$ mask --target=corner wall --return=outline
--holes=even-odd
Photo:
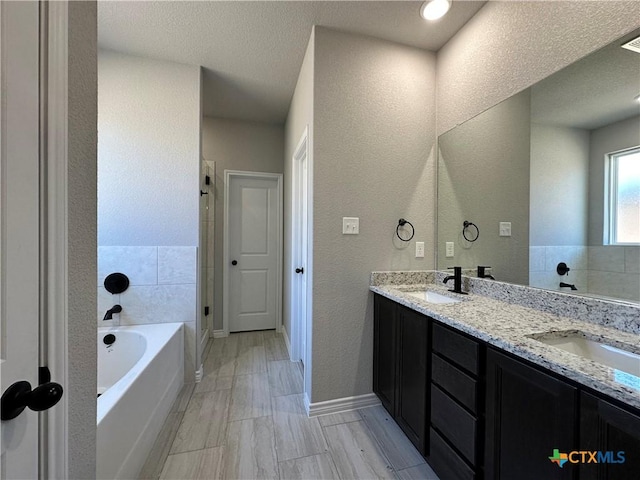
[[[433,268],[434,249],[435,183],[434,145],[435,137],[435,54],[373,38],[316,27],[315,36],[313,127],[313,270],[312,403],[370,393],[372,388],[373,354],[373,299],[368,289],[371,270],[405,270]],[[407,245],[393,239],[399,218],[407,218],[415,227],[415,238]],[[342,235],[342,216],[360,217],[360,235]],[[415,241],[425,241],[425,258],[415,259]]]
[[[65,428],[68,456],[66,460],[67,478],[74,479],[95,478],[96,466],[96,374],[97,362],[95,325],[91,320],[96,308],[96,247],[97,229],[96,225],[97,133],[97,2],[68,2],[68,101],[67,110],[68,124],[67,228],[68,253],[66,257],[68,282],[67,291],[67,337],[64,341],[67,357],[67,382],[65,395],[67,404],[67,415]]]
[[[315,38],[315,27],[313,27],[286,121],[285,130],[284,187],[284,236],[283,315],[284,333],[289,341],[290,348],[292,327],[291,296],[294,272],[292,239],[294,206],[293,201],[293,156],[306,127],[308,130],[308,197],[308,251],[313,252],[313,143],[314,129],[313,106]],[[308,289],[312,288],[313,262],[310,254],[306,267]],[[307,323],[311,323],[313,296],[307,299]],[[311,375],[305,375],[305,381],[304,392],[311,392]],[[311,329],[308,329],[306,345],[311,345]],[[309,371],[313,368],[311,363],[304,366]],[[307,359],[307,364],[312,360]]]

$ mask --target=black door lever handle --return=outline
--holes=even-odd
[[[63,389],[61,385],[53,382],[48,382],[41,385],[32,390],[30,382],[24,381],[18,381],[11,385],[3,394],[1,400],[1,420],[4,421],[16,418],[27,407],[34,411],[41,411],[46,410],[56,405],[63,395]]]
[[[302,274],[304,273],[304,268],[300,267],[302,268],[297,268],[295,269],[295,273]]]

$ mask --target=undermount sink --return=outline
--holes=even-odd
[[[531,338],[543,343],[566,351],[571,353],[640,378],[640,354],[631,352],[605,343],[587,338],[587,336],[581,332],[556,332],[553,334],[544,334],[532,335]]]
[[[458,303],[462,300],[443,295],[429,290],[423,291],[404,292],[407,294],[420,299],[429,303],[438,304],[451,304]]]

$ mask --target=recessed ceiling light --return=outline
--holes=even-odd
[[[422,17],[427,20],[436,20],[444,16],[448,11],[451,5],[451,0],[430,0],[422,5],[420,12]]]
[[[640,102],[640,94],[638,94],[638,95],[634,97],[634,100],[638,102]]]

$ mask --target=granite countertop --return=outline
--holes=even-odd
[[[509,352],[632,406],[640,409],[640,378],[614,369],[549,345],[540,342],[529,336],[542,338],[539,334],[562,336],[562,333],[547,334],[551,332],[579,331],[584,333],[586,337],[640,354],[640,334],[555,314],[473,293],[462,295],[450,292],[447,288],[436,283],[412,283],[404,285],[392,284],[370,285],[370,290],[499,348]],[[452,304],[439,304],[427,303],[405,292],[429,290],[454,298],[459,298],[461,302]],[[427,282],[433,279],[425,278]]]

